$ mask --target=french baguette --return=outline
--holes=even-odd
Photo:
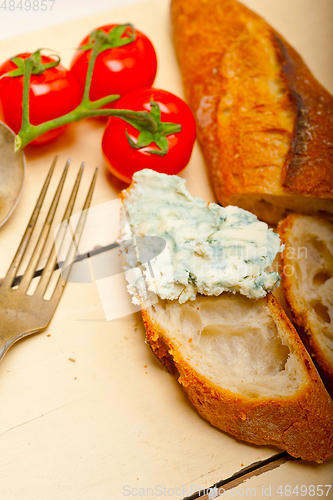
[[[259,219],[275,225],[291,212],[310,214],[319,214],[333,218],[333,97],[319,84],[297,52],[272,28],[259,16],[235,0],[172,0],[171,13],[175,45],[182,73],[186,98],[196,118],[198,139],[204,154],[211,181],[217,200],[224,205],[235,205],[255,213]]]
[[[260,445],[269,444],[285,450],[294,457],[320,462],[333,455],[333,404],[309,356],[292,325],[272,294],[262,299],[255,300],[236,294],[224,293],[217,297],[197,296],[196,300],[180,305],[175,301],[165,300],[141,311],[146,329],[148,343],[163,365],[172,373],[178,373],[178,379],[199,414],[213,425],[243,440]]]
[[[285,244],[285,248],[281,255],[283,290],[299,333],[317,368],[329,392],[333,398],[333,224],[322,218],[298,215],[294,214],[287,217],[278,227],[281,238]]]

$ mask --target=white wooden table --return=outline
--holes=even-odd
[[[299,497],[311,498],[311,492],[301,496],[301,486],[333,484],[333,459],[320,465],[301,461],[278,460],[280,450],[270,447],[260,447],[241,442],[211,426],[199,417],[175,379],[162,368],[144,342],[144,328],[139,313],[107,323],[95,284],[77,284],[69,283],[49,328],[44,332],[21,341],[9,351],[0,365],[0,500],[116,500],[128,497],[180,499],[237,474],[240,478],[225,485],[227,495],[267,498],[287,498],[289,490],[299,486]],[[97,119],[76,124],[52,145],[26,149],[27,173],[22,198],[13,216],[0,230],[0,277],[5,274],[22,235],[54,154],[60,155],[55,177],[59,178],[61,168],[69,156],[73,159],[63,199],[64,203],[81,160],[87,162],[83,185],[87,185],[96,165],[100,169],[93,205],[117,198],[121,185],[107,171],[102,157],[100,145],[104,124]],[[151,1],[92,16],[6,40],[0,41],[0,62],[20,52],[46,47],[59,50],[65,65],[69,64],[73,51],[83,36],[97,26],[113,22],[131,22],[150,37],[156,48],[159,64],[155,86],[183,95],[181,80],[171,40],[168,0]],[[333,3],[329,0],[247,0],[247,4],[262,15],[298,49],[320,81],[333,92]],[[192,194],[210,200],[214,200],[200,151],[196,146],[191,162],[183,173]],[[264,459],[272,463],[262,469],[258,463],[248,475],[244,468]],[[326,496],[327,487],[322,496],[333,499],[333,490]],[[74,353],[76,362],[68,360]]]

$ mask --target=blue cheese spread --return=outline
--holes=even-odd
[[[267,271],[277,253],[282,250],[279,235],[270,230],[265,222],[258,221],[257,217],[249,212],[234,206],[222,207],[214,203],[207,204],[203,199],[192,197],[186,186],[186,181],[178,176],[162,174],[146,169],[134,174],[132,187],[123,193],[123,209],[120,242],[127,265],[123,270],[133,270],[125,275],[130,282],[128,289],[134,295],[143,284],[139,282],[144,279],[147,291],[154,292],[162,299],[179,300],[180,304],[195,299],[197,293],[208,295],[218,295],[225,291],[243,294],[250,298],[259,298],[264,296],[278,284],[280,279],[278,273]],[[166,243],[163,250],[148,263],[144,264],[143,275],[134,271],[127,243],[137,237],[161,237]]]

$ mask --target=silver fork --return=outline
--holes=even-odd
[[[25,336],[42,331],[48,326],[57,306],[64,289],[69,271],[76,254],[77,248],[83,229],[96,182],[97,168],[94,173],[85,202],[65,262],[66,276],[60,275],[51,297],[48,301],[44,297],[57,262],[56,248],[59,249],[65,235],[65,224],[62,224],[52,248],[36,289],[33,295],[26,294],[35,275],[36,269],[46,243],[58,204],[69,166],[70,160],[67,161],[44,224],[26,270],[20,281],[17,288],[13,288],[13,283],[35,227],[56,163],[56,156],[51,166],[36,204],[22,239],[7,273],[0,287],[0,360],[14,343]],[[63,221],[68,220],[72,213],[83,172],[84,164],[82,164],[79,171],[63,217]]]

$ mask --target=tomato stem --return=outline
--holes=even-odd
[[[118,99],[120,95],[112,95],[93,101],[89,100],[89,95],[94,65],[97,57],[103,47],[103,37],[97,34],[88,67],[83,97],[81,102],[75,109],[68,113],[59,117],[34,126],[29,122],[29,96],[30,80],[34,64],[34,60],[32,56],[24,60],[24,72],[22,110],[22,121],[21,128],[15,139],[14,147],[15,151],[23,148],[39,136],[51,130],[88,117],[103,116],[114,116],[125,119],[127,121],[131,120],[140,124],[140,126],[150,131],[156,131],[156,125],[154,120],[147,111],[136,112],[131,110],[101,109],[100,108]]]
[[[25,63],[24,67],[23,86],[23,93],[22,102],[23,100],[22,109],[22,118],[21,129],[29,127],[30,123],[29,118],[29,97],[30,81],[32,70],[34,63],[32,59],[28,58]]]
[[[102,40],[100,35],[98,34],[97,33],[95,43],[92,50],[90,59],[87,72],[84,90],[82,101],[82,103],[88,104],[90,102],[89,95],[91,84],[93,72],[94,67],[96,59],[100,52],[99,52],[102,44]]]
[[[103,116],[113,116],[121,118],[141,132],[138,142],[134,143],[127,134],[130,145],[135,148],[139,148],[149,140],[156,143],[160,147],[159,151],[154,150],[153,153],[163,155],[167,153],[168,149],[168,145],[165,135],[179,132],[181,128],[179,124],[161,122],[160,117],[160,112],[158,104],[152,101],[151,106],[151,112],[103,108],[108,104],[118,99],[120,95],[110,95],[92,102],[89,96],[94,67],[97,56],[105,49],[105,33],[98,31],[94,33],[94,42],[88,67],[83,96],[81,102],[75,109],[68,113],[57,118],[42,123],[38,125],[31,125],[29,118],[29,99],[30,79],[36,64],[36,53],[40,57],[40,49],[34,54],[23,61],[24,66],[23,77],[22,120],[21,128],[15,139],[14,146],[14,150],[17,151],[23,148],[39,136],[51,130],[88,117]]]

